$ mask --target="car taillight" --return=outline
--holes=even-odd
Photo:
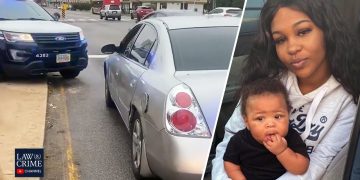
[[[175,101],[177,105],[183,108],[188,108],[191,104],[192,103],[191,100],[192,102],[190,95],[184,92],[180,92],[176,94],[175,97]]]
[[[171,115],[171,120],[172,125],[179,130],[184,132],[188,132],[194,129],[196,125],[196,119],[192,112],[191,112],[187,110],[178,110]]]
[[[210,132],[205,119],[201,111],[200,107],[191,90],[188,86],[182,84],[173,88],[168,95],[166,106],[166,129],[171,133],[175,135],[185,136],[204,137],[211,137]]]

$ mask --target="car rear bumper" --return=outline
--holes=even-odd
[[[146,144],[148,153],[147,155],[149,164],[152,171],[159,176],[164,179],[183,180],[197,180],[201,179],[202,174],[207,162],[208,156],[208,152],[211,145],[211,138],[197,138],[183,137],[171,135],[165,130],[159,131],[158,137],[155,136],[151,138],[157,138],[155,143],[154,139]]]
[[[107,14],[106,15],[107,17],[114,18],[121,17],[121,12],[114,13],[110,12]]]
[[[43,74],[49,72],[55,72],[63,70],[67,70],[71,69],[80,71],[86,68],[88,63],[87,46],[87,41],[82,41],[77,43],[71,47],[51,47],[53,48],[45,47],[41,47],[34,43],[13,43],[5,44],[4,42],[0,42],[0,66],[5,74],[13,77],[17,76],[36,75]],[[11,50],[16,50],[21,51],[26,60],[20,61],[14,60],[13,55],[11,55]],[[57,63],[56,60],[58,54],[70,54],[70,62]]]

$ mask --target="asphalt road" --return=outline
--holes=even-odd
[[[132,173],[131,166],[131,146],[130,135],[126,129],[119,114],[115,109],[106,108],[104,98],[103,58],[90,58],[88,66],[76,79],[70,80],[65,80],[60,77],[58,73],[53,73],[48,75],[49,90],[45,144],[46,163],[45,176],[43,179],[64,179],[68,178],[92,180],[101,179],[124,179],[128,180],[135,179]],[[125,21],[115,21],[95,20],[79,21],[75,19],[91,19],[98,16],[94,15],[89,12],[73,12],[69,11],[67,17],[74,19],[74,21],[63,21],[83,28],[85,36],[88,41],[88,47],[89,55],[101,55],[100,50],[103,45],[112,43],[119,44],[121,40],[135,23],[133,20]]]

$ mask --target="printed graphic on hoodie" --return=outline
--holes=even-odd
[[[310,104],[306,104],[306,105],[301,106],[298,108],[292,108],[291,113],[290,126],[295,130],[301,135],[305,130],[305,124],[307,115],[306,111],[307,113],[309,110]],[[315,141],[317,141],[325,127],[325,123],[327,122],[327,117],[322,115],[319,121],[314,121],[318,123],[317,124],[311,123],[310,133],[306,140]],[[313,151],[315,146],[307,146],[307,150],[310,155]]]

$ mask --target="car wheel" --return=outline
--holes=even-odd
[[[105,20],[108,20],[108,18],[106,14],[105,15]]]
[[[141,16],[137,15],[137,21],[135,22],[139,22],[140,21],[140,17]]]
[[[134,17],[132,13],[131,14],[131,19],[134,19]]]
[[[60,15],[58,12],[55,12],[54,15],[55,19],[58,20],[59,20],[61,16]]]
[[[121,16],[119,16],[118,19],[119,22],[121,20]]]
[[[103,17],[100,13],[100,19],[103,19]]]
[[[105,98],[106,106],[109,107],[115,107],[115,105],[111,97],[110,90],[109,90],[107,78],[105,78]]]
[[[60,71],[60,73],[64,79],[73,79],[79,75],[80,71],[78,70],[64,70]]]
[[[134,122],[133,121],[131,131],[132,133],[132,147],[131,151],[132,159],[132,168],[134,175],[136,178],[137,179],[141,179],[143,178],[140,173],[140,169],[142,165],[141,163],[142,161],[142,153],[146,153],[144,152],[142,152],[144,143],[142,128],[140,117],[135,111],[134,118],[135,119]]]

